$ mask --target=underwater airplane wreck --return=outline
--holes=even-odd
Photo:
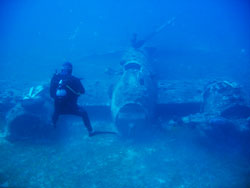
[[[166,129],[172,126],[179,126],[194,127],[203,131],[209,134],[215,129],[222,128],[222,129],[230,127],[236,131],[249,135],[250,131],[250,111],[248,95],[241,86],[236,83],[223,80],[215,81],[179,81],[157,80],[155,77],[152,64],[148,55],[147,50],[141,49],[130,48],[124,54],[120,63],[122,69],[121,74],[116,76],[116,81],[113,85],[110,96],[102,91],[108,91],[110,86],[104,81],[85,81],[84,85],[87,89],[88,93],[79,102],[84,105],[88,112],[94,114],[95,120],[103,117],[112,122],[119,135],[127,137],[139,136],[143,131],[160,127]],[[44,138],[51,136],[55,132],[49,123],[53,109],[52,101],[49,96],[49,83],[30,88],[28,93],[23,96],[18,96],[18,103],[10,104],[8,110],[2,113],[6,113],[6,121],[5,134],[7,138],[22,139],[43,137]],[[7,105],[11,101],[2,99],[2,103]]]
[[[125,137],[137,137],[147,130],[162,128],[167,130],[171,127],[176,126],[194,127],[200,130],[206,134],[212,134],[214,129],[225,129],[229,128],[247,135],[250,135],[250,105],[249,94],[243,87],[236,83],[225,80],[176,80],[158,79],[154,70],[155,66],[152,56],[152,48],[145,47],[145,43],[174,22],[175,18],[173,17],[156,29],[142,40],[138,40],[136,33],[131,40],[131,47],[122,53],[118,53],[118,57],[114,58],[114,53],[111,53],[111,58],[104,62],[113,61],[112,65],[119,64],[121,71],[115,71],[106,67],[109,77],[104,79],[100,78],[83,80],[83,84],[87,92],[79,101],[80,105],[84,106],[90,114],[90,118],[95,121],[99,119],[112,122],[118,134]],[[50,124],[53,110],[53,102],[49,95],[49,83],[43,83],[32,87],[21,93],[16,93],[10,96],[8,91],[0,95],[0,114],[5,120],[4,127],[1,128],[3,135],[9,138],[47,138],[55,134]],[[93,64],[103,61],[103,55],[100,59],[93,55],[88,61],[92,59],[97,58]]]

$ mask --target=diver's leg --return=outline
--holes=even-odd
[[[90,122],[88,114],[83,108],[79,107],[78,108],[76,112],[76,115],[81,116],[83,120],[84,124],[87,129],[90,136],[91,136],[92,132],[93,134],[93,129],[91,125],[91,122]]]
[[[83,115],[81,115],[86,128],[87,128],[87,129],[89,133],[93,131],[93,129],[91,125],[91,123],[89,119],[89,117],[87,113],[84,109],[80,109],[80,113]]]

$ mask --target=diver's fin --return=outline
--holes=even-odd
[[[102,134],[118,134],[116,132],[108,131],[95,131],[89,135],[90,137]]]

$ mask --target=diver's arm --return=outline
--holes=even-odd
[[[80,95],[85,93],[85,90],[80,80],[81,79],[75,78],[73,82],[71,84],[67,84],[66,86],[70,91],[76,95],[80,96]]]

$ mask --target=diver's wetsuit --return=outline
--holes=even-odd
[[[78,98],[80,94],[84,94],[85,90],[79,79],[71,75],[67,75],[67,76],[60,74],[55,74],[51,80],[50,87],[50,94],[51,96],[54,100],[54,108],[55,106],[54,112],[52,118],[53,124],[56,125],[56,123],[60,115],[65,114],[70,114],[74,115],[81,116],[88,131],[89,133],[93,130],[87,113],[82,107],[78,106],[77,101]]]

